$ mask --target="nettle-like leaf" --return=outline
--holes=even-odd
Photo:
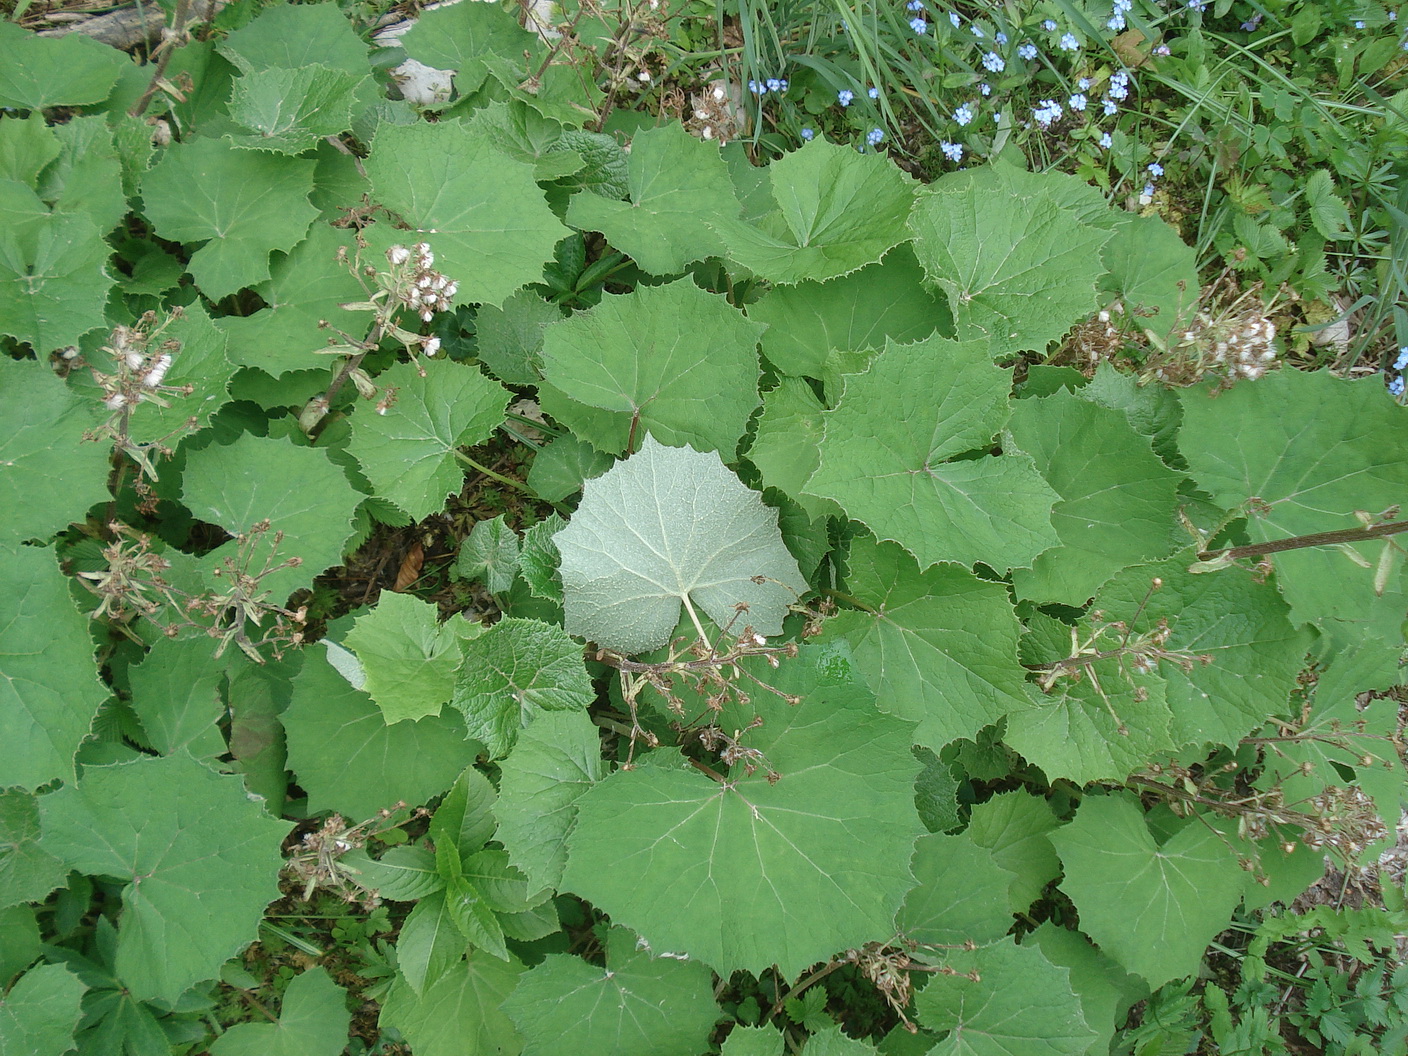
[[[324,137],[341,133],[351,126],[355,92],[362,78],[356,74],[319,64],[294,69],[274,68],[252,71],[237,79],[229,110],[231,119],[252,133],[229,137],[237,145],[292,155],[302,153]]]
[[[346,1048],[350,1014],[346,1008],[344,991],[330,977],[324,968],[316,965],[302,972],[289,983],[285,991],[277,1023],[238,1023],[228,1028],[210,1047],[211,1056],[336,1056]]]
[[[760,217],[755,225],[722,217],[712,221],[733,260],[772,282],[784,284],[832,279],[879,261],[890,249],[911,237],[906,225],[915,196],[914,180],[879,154],[865,155],[820,137],[775,161],[766,168],[776,211]]]
[[[81,520],[89,507],[108,498],[106,483],[111,459],[111,446],[82,440],[84,432],[99,424],[96,406],[72,394],[46,365],[14,360],[0,356],[0,419],[6,423],[0,434],[0,508],[6,509],[0,540],[15,544],[31,538],[47,539],[73,521]]]
[[[1036,947],[1002,942],[978,949],[946,951],[943,964],[957,974],[935,975],[915,999],[915,1012],[922,1026],[950,1033],[929,1052],[936,1056],[1084,1056],[1096,1036],[1082,1014],[1081,1003],[1072,989],[1069,970],[1050,963]]]
[[[235,363],[260,369],[276,378],[292,370],[325,367],[325,360],[314,354],[328,344],[327,332],[317,325],[325,319],[340,327],[348,326],[350,317],[339,305],[365,299],[365,290],[337,256],[340,249],[354,245],[348,233],[319,222],[312,225],[307,237],[289,252],[274,255],[268,280],[253,287],[267,307],[246,317],[223,316],[216,324],[229,335],[228,353]]]
[[[0,665],[5,677],[0,680],[0,768],[5,785],[31,790],[57,779],[72,779],[75,752],[88,733],[95,711],[108,694],[100,684],[87,619],[76,610],[66,578],[61,574],[51,550],[0,544],[0,655]]]
[[[627,655],[667,645],[680,617],[680,605],[699,606],[718,626],[751,626],[763,636],[780,633],[782,617],[807,587],[777,529],[777,515],[723,465],[717,454],[662,446],[648,436],[639,452],[585,485],[583,498],[570,524],[552,538],[561,553],[567,631]]]
[[[188,268],[205,295],[215,300],[270,278],[270,252],[289,252],[304,237],[318,213],[308,199],[313,187],[314,164],[311,160],[242,149],[223,139],[198,138],[171,146],[141,181],[145,211],[160,236],[178,242],[206,242],[191,257]]]
[[[923,830],[914,811],[913,782],[919,765],[909,751],[913,726],[877,711],[843,656],[821,647],[810,647],[776,671],[760,665],[759,676],[783,693],[801,696],[796,706],[760,689],[752,698],[757,711],[729,713],[719,719],[731,729],[745,727],[754,713],[764,721],[744,738],[763,757],[735,764],[726,778],[715,780],[694,769],[663,764],[619,771],[592,786],[579,798],[563,885],[638,932],[656,949],[687,953],[726,975],[739,968],[756,973],[775,963],[788,979],[833,952],[890,935],[900,901],[913,883],[908,866],[913,839]]]
[[[1224,509],[1248,509],[1246,532],[1254,542],[1362,526],[1354,511],[1375,515],[1403,503],[1408,493],[1408,462],[1397,456],[1408,413],[1385,397],[1379,379],[1343,380],[1325,372],[1282,370],[1252,384],[1239,385],[1213,399],[1203,390],[1186,390],[1182,400],[1185,423],[1178,442],[1196,481]],[[1272,555],[1279,585],[1292,606],[1297,623],[1333,618],[1357,624],[1367,633],[1396,641],[1405,606],[1403,571],[1391,577],[1381,595],[1375,593],[1373,570],[1388,542],[1346,544],[1370,567],[1361,570],[1336,548],[1305,549]]]
[[[479,637],[464,643],[464,658],[450,703],[465,714],[469,735],[483,741],[492,759],[507,755],[522,731],[542,712],[585,708],[596,698],[582,660],[581,647],[561,628],[535,620],[506,617]]]
[[[919,340],[952,327],[952,318],[944,302],[923,286],[923,274],[909,245],[901,245],[887,253],[883,261],[829,282],[807,282],[774,288],[761,301],[747,308],[749,317],[768,326],[761,345],[769,362],[788,375],[824,379],[829,350],[881,349],[889,341],[900,344]]]
[[[28,902],[40,902],[64,882],[65,869],[59,861],[39,846],[40,831],[37,798],[17,789],[0,790],[0,910]]]
[[[277,605],[293,591],[342,558],[344,543],[350,538],[352,513],[361,498],[321,450],[295,446],[285,441],[242,434],[232,445],[201,448],[189,454],[183,479],[182,501],[194,514],[236,535],[268,519],[272,528],[246,547],[252,555],[246,569],[253,575],[263,570],[266,559],[276,564],[292,557],[301,557],[302,565],[274,570],[260,581]],[[207,569],[240,552],[240,544],[232,539],[201,559]]]
[[[503,1007],[525,1039],[524,1056],[548,1056],[570,1048],[629,1056],[653,1056],[659,1052],[701,1052],[721,1012],[713,999],[712,977],[708,967],[672,956],[657,957],[648,949],[638,949],[635,935],[623,928],[613,928],[607,937],[605,970],[569,954],[551,954],[523,975]]]
[[[503,421],[510,394],[501,385],[471,367],[448,361],[398,364],[377,377],[383,387],[396,389],[396,399],[383,416],[364,408],[354,418],[350,450],[373,485],[378,496],[397,505],[417,521],[443,508],[448,495],[461,489],[464,472],[455,458],[455,448],[477,444],[488,438]]]
[[[580,230],[601,232],[611,245],[632,257],[643,270],[656,274],[681,273],[690,262],[724,253],[724,244],[710,224],[717,218],[733,219],[740,209],[717,144],[696,139],[677,122],[638,132],[632,139],[628,163],[629,202],[612,201],[591,192],[580,192],[572,198],[565,220]]]
[[[1051,510],[1058,497],[1037,471],[1031,457],[1021,452],[954,460],[955,456],[988,447],[1009,416],[1010,373],[993,365],[982,342],[955,342],[935,337],[908,345],[888,345],[865,373],[848,378],[839,405],[825,415],[820,467],[805,487],[807,492],[838,501],[849,516],[867,525],[880,539],[898,542],[914,555],[923,569],[943,560],[968,565],[981,561],[1000,569],[1029,566],[1038,554],[1059,541],[1051,524]]]
[[[365,690],[378,703],[387,724],[438,714],[453,690],[456,672],[460,664],[459,637],[451,627],[440,625],[436,606],[406,594],[384,591],[377,605],[368,614],[358,617],[344,643],[356,652],[365,674]]]
[[[401,216],[414,232],[426,237],[435,249],[438,269],[459,283],[460,300],[498,304],[520,287],[540,279],[542,264],[552,258],[555,244],[570,233],[554,216],[535,183],[532,168],[496,151],[458,120],[408,126],[380,125],[365,167],[378,201]]]
[[[1045,398],[1015,401],[1008,429],[1019,447],[1033,457],[1040,473],[1062,497],[1052,512],[1052,522],[1063,545],[1038,555],[1031,568],[1014,571],[1013,582],[1018,596],[1041,603],[1058,602],[1082,606],[1114,571],[1134,563],[1165,557],[1176,543],[1179,475],[1166,467],[1143,438],[1137,435],[1122,412],[1107,409],[1063,391]]]
[[[920,943],[957,946],[969,941],[981,945],[1000,940],[1012,928],[1013,916],[1005,901],[992,898],[993,890],[1006,890],[1016,875],[999,864],[991,850],[978,844],[966,833],[954,836],[926,835],[916,842],[913,866],[917,886],[909,892],[896,920],[896,926],[909,939]]]
[[[857,666],[875,693],[880,709],[917,723],[916,742],[937,750],[957,738],[971,737],[1009,712],[1031,707],[1023,671],[1016,662],[1019,627],[1004,585],[983,581],[964,568],[944,563],[921,573],[911,556],[898,545],[861,537],[851,542],[845,591],[865,609],[844,611],[826,625],[827,638],[842,638],[851,644]]]
[[[0,332],[32,346],[42,359],[55,349],[76,343],[81,336],[105,324],[104,305],[113,281],[105,265],[112,251],[91,219],[84,214],[40,214],[25,222],[8,221],[0,227]],[[32,192],[20,187],[21,193],[43,208]]]
[[[637,445],[647,432],[666,445],[688,444],[699,450],[717,450],[730,462],[757,401],[759,369],[755,347],[764,327],[748,320],[722,297],[700,290],[689,278],[662,287],[642,287],[627,295],[605,297],[598,307],[547,327],[542,352],[545,385],[539,393],[544,411],[604,452],[623,453],[633,434]]]
[[[461,718],[454,712],[388,725],[371,696],[354,688],[316,651],[306,657],[302,671],[294,678],[292,699],[282,717],[288,740],[288,764],[309,796],[309,812],[335,810],[353,819],[366,819],[400,801],[419,805],[446,790],[480,752],[481,746],[467,738]]]
[[[501,763],[501,794],[494,808],[499,823],[497,837],[507,850],[511,861],[539,886],[558,888],[567,859],[566,840],[576,822],[576,802],[602,775],[601,747],[597,728],[583,712],[571,711],[542,714],[520,735],[510,755]]]
[[[81,778],[40,800],[44,848],[74,870],[124,879],[115,971],[134,998],[174,1003],[188,987],[217,975],[221,964],[253,941],[264,906],[279,896],[277,875],[282,862],[280,847],[290,825],[271,818],[247,795],[239,778],[216,774],[186,754],[161,758],[147,757],[115,766],[86,768]]]
[[[909,222],[915,236],[915,252],[930,281],[947,293],[960,340],[983,341],[994,359],[1025,350],[1040,351],[1096,307],[1095,284],[1099,271],[1092,267],[1111,231],[1088,221],[1078,210],[1061,201],[1062,191],[1047,181],[1024,185],[1020,191],[991,180],[939,183],[921,194]]]
[[[1085,797],[1073,821],[1050,835],[1064,865],[1063,889],[1077,905],[1083,930],[1110,956],[1154,987],[1196,972],[1204,948],[1223,929],[1240,898],[1244,879],[1235,848],[1230,848],[1218,832],[1191,818],[1161,842],[1155,840],[1137,801],[1123,794],[1106,797]]]
[[[0,1002],[0,1052],[61,1056],[73,1050],[73,1035],[83,1014],[80,1002],[88,988],[67,966],[56,964],[40,964],[22,975]]]
[[[58,38],[42,37],[9,21],[0,24],[0,106],[37,111],[58,105],[79,106],[99,103],[106,99],[131,61],[122,52],[81,34],[72,34]]]

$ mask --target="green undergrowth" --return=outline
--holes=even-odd
[[[1080,178],[996,162],[921,183],[889,157],[819,138],[764,165],[667,121],[622,140],[598,129],[619,62],[589,77],[495,4],[428,11],[403,41],[410,56],[456,73],[456,97],[432,114],[395,99],[351,12],[324,4],[231,9],[174,52],[150,101],[150,71],[99,45],[0,26],[0,332],[0,510],[0,657],[0,1053],[535,1053],[1154,1053],[1239,1038],[1321,1037],[1347,1053],[1402,1044],[1402,971],[1310,976],[1273,1004],[1260,989],[1307,936],[1348,957],[1381,958],[1404,923],[1401,894],[1386,885],[1378,917],[1278,915],[1325,867],[1370,861],[1393,840],[1402,800],[1404,410],[1377,379],[1291,369],[1264,309],[1248,302],[1201,320],[1197,253],[1159,220],[1115,208]],[[1223,946],[1251,929],[1232,980]]]

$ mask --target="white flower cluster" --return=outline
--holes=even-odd
[[[421,241],[409,249],[401,244],[388,248],[387,256],[394,269],[400,272],[405,269],[404,281],[396,284],[407,307],[417,312],[423,321],[430,322],[436,313],[448,310],[458,290],[458,284],[432,268],[436,259],[428,244]]]
[[[1220,368],[1226,371],[1229,380],[1254,380],[1262,376],[1276,360],[1277,353],[1273,343],[1276,332],[1275,324],[1257,311],[1219,325],[1206,314],[1200,314],[1195,323],[1195,328],[1183,331],[1182,338],[1185,343],[1208,342],[1207,353],[1215,369]]]

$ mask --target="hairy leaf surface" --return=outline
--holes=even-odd
[[[783,615],[806,587],[777,530],[776,514],[725,468],[716,454],[662,446],[648,436],[641,450],[585,486],[583,499],[570,525],[552,537],[560,551],[567,631],[627,655],[666,645],[680,617],[680,603],[696,604],[720,627],[734,622],[738,604],[748,606],[737,630],[748,624],[764,636],[778,633]]]

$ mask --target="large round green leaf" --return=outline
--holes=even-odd
[[[290,825],[270,818],[237,777],[216,774],[184,753],[162,758],[148,757],[110,767],[88,767],[78,781],[40,799],[44,848],[74,870],[123,880],[123,914],[119,922],[116,973],[135,998],[174,1003],[189,986],[217,975],[221,964],[254,940],[263,908],[279,895],[277,876],[283,860],[280,847]]]
[[[910,752],[912,725],[877,712],[843,655],[812,646],[775,672],[759,665],[774,688],[803,698],[794,706],[759,688],[753,702],[763,723],[743,739],[763,757],[735,764],[721,780],[669,761],[618,772],[592,786],[577,800],[578,824],[568,839],[569,858],[562,884],[642,934],[654,949],[688,953],[725,976],[738,968],[758,973],[775,963],[788,978],[839,950],[889,938],[900,901],[912,884],[909,861],[914,838],[923,831],[912,802],[917,763]],[[730,730],[744,725],[743,710],[720,717]]]

